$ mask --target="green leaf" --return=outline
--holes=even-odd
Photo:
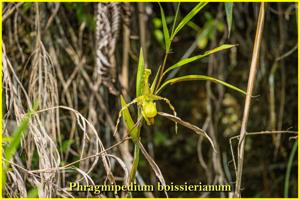
[[[144,86],[143,79],[145,66],[144,65],[144,61],[142,48],[141,47],[140,52],[138,66],[137,76],[136,81],[136,97],[138,97],[142,95],[143,91],[143,84]]]
[[[61,151],[65,153],[74,142],[72,139],[66,139],[68,140],[64,140],[61,146]]]
[[[288,198],[289,197],[288,192],[289,194],[290,177],[292,169],[294,158],[295,160],[295,156],[297,153],[297,148],[298,144],[297,140],[296,140],[293,145],[290,156],[289,155],[288,165],[287,163],[287,168],[285,176],[284,191],[284,198]]]
[[[161,65],[160,65],[158,70],[152,83],[150,89],[151,89],[151,93],[154,93],[155,88],[158,80],[160,68],[161,68]]]
[[[19,146],[23,133],[28,129],[30,118],[27,114],[22,120],[20,124],[14,132],[12,137],[11,140],[10,144],[5,149],[5,159],[8,161],[10,161],[13,156],[17,150],[17,149]]]
[[[34,188],[30,189],[27,195],[28,198],[38,198],[38,188]]]
[[[228,38],[230,35],[230,33],[232,25],[232,20],[233,6],[233,2],[226,2],[225,5],[225,9],[227,22],[228,28]]]
[[[27,2],[23,4],[22,11],[25,12],[29,10],[29,9],[33,7],[32,3],[33,4],[34,3],[28,2]]]
[[[174,38],[177,33],[194,17],[207,3],[208,2],[201,2],[199,3],[186,15],[178,25],[175,30],[171,37],[172,38]]]
[[[159,146],[160,145],[166,145],[166,143],[168,140],[167,134],[159,131],[157,131],[154,135],[154,139],[153,137],[154,141],[153,139],[155,145]]]
[[[153,31],[153,33],[156,39],[160,44],[160,45],[164,46],[164,41],[163,43],[164,37],[162,31],[159,29],[157,29]]]
[[[134,146],[134,156],[132,166],[130,172],[129,180],[129,184],[135,180],[136,174],[137,169],[139,164],[139,160],[140,150],[138,145],[136,143]]]
[[[237,45],[226,44],[224,44],[218,47],[208,51],[203,54],[202,54],[188,58],[180,60],[180,61],[170,67],[166,69],[163,75],[164,75],[169,72],[169,71],[182,66],[197,60],[207,56],[211,54],[216,53],[216,52],[231,48]]]
[[[157,29],[161,28],[162,24],[161,19],[160,19],[156,17],[154,17],[152,21],[154,28]]]
[[[30,120],[32,116],[37,109],[37,104],[34,104],[34,105],[31,111],[28,112],[21,121],[19,126],[16,129],[10,138],[11,138],[11,140],[7,147],[4,148],[4,157],[6,161],[10,161],[16,152],[20,144],[22,137],[22,136],[26,131],[28,129]],[[6,162],[2,171],[2,189],[5,185],[6,181],[6,171],[7,171],[9,167],[9,163],[7,162]]]
[[[132,138],[132,139],[135,143],[138,139],[139,137],[139,128],[134,126],[136,125],[135,124],[132,118],[128,109],[127,107],[122,113],[122,116],[124,120],[124,122],[129,133]],[[123,109],[127,104],[125,101],[125,100],[121,94],[121,104]]]
[[[2,143],[6,143],[6,142],[10,143],[12,141],[12,137],[7,137],[3,136],[2,139]]]
[[[197,38],[197,44],[200,49],[204,49],[207,45],[208,41],[208,37],[201,37]]]
[[[177,5],[176,11],[173,23],[171,33],[171,35],[173,35],[174,31],[178,16],[180,7],[180,2],[178,2]]]
[[[19,126],[16,129],[11,137],[11,141],[4,151],[4,156],[7,161],[10,161],[13,156],[16,152],[20,144],[22,136],[28,128],[31,117],[37,108],[37,106],[35,106],[34,105],[33,110],[29,111],[21,121]]]
[[[199,32],[201,32],[201,30],[200,26],[195,23],[192,21],[191,21],[187,23],[187,26],[191,28],[198,33]]]
[[[229,88],[239,92],[245,95],[246,95],[246,92],[241,89],[238,88],[230,84],[215,78],[209,76],[199,75],[188,75],[184,76],[171,79],[163,83],[159,89],[158,89],[156,93],[159,93],[163,88],[169,84],[173,84],[178,82],[189,81],[198,80],[202,80],[211,81],[225,86]]]
[[[164,11],[160,3],[159,3],[161,14],[163,29],[164,37],[165,41],[165,45],[166,51],[168,51],[170,47],[170,38],[168,29],[167,24],[167,22],[165,16]]]

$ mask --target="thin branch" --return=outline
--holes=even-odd
[[[14,13],[15,9],[16,10],[24,4],[25,3],[17,3],[13,8],[9,10],[5,13],[3,14],[2,19],[2,23],[7,19],[8,19],[9,16]]]
[[[263,135],[276,135],[281,134],[279,135],[284,134],[293,134],[297,135],[289,138],[292,138],[297,137],[298,133],[297,131],[282,130],[280,131],[267,131],[251,132],[246,132],[246,136]],[[240,137],[240,135],[236,135],[236,136],[231,137],[229,140],[231,154],[234,167],[235,171],[237,170],[235,158],[233,148],[232,141],[235,139],[239,139]]]
[[[276,61],[280,61],[280,60],[284,59],[292,54],[298,49],[298,45],[296,44],[292,49],[282,55],[276,59]]]
[[[84,160],[85,160],[97,157],[103,155],[101,154],[105,154],[107,151],[112,149],[126,141],[132,138],[129,137],[127,137],[121,140],[121,141],[116,143],[104,150],[100,151],[100,152],[93,155],[82,158],[78,160],[72,162],[63,166],[56,168],[41,169],[28,171],[28,172],[33,173],[48,173],[52,171],[63,170],[64,170],[75,164]]]

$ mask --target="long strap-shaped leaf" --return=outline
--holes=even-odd
[[[231,30],[232,24],[232,20],[233,6],[233,2],[226,2],[225,5],[226,18],[228,27],[228,38],[229,38]]]
[[[139,162],[139,158],[140,150],[138,145],[136,144],[134,144],[134,156],[132,166],[130,172],[129,178],[128,181],[128,186],[131,182],[135,182],[134,181],[136,174]]]
[[[210,143],[214,151],[216,152],[215,146],[212,140],[205,131],[194,125],[190,123],[185,121],[178,117],[167,113],[162,112],[158,112],[158,115],[165,117],[173,121],[178,123],[187,128],[192,130],[193,131],[197,134],[204,137],[209,140]]]
[[[129,184],[134,181],[139,162],[139,155],[140,153],[138,145],[136,144],[139,138],[140,130],[140,126],[135,124],[132,118],[128,109],[128,108],[122,112],[122,116],[125,123],[127,129],[134,143],[135,143],[134,154],[133,162],[131,167],[130,174],[128,181],[128,185]],[[121,102],[122,108],[123,108],[127,105],[122,95],[121,96]]]
[[[199,3],[186,15],[178,25],[175,30],[171,37],[172,38],[171,41],[179,31],[194,17],[207,3],[208,2],[201,2]]]
[[[163,27],[163,31],[165,42],[165,47],[167,51],[168,51],[170,47],[170,43],[171,43],[168,29],[166,20],[165,16],[164,11],[160,3],[159,3],[161,14],[161,18]]]
[[[138,140],[139,136],[139,127],[136,127],[134,122],[132,118],[128,108],[123,110],[122,115],[124,121],[127,129],[133,141],[136,142]],[[121,103],[123,109],[126,105],[127,105],[125,101],[123,96],[121,94]]]
[[[228,44],[224,44],[216,48],[212,49],[208,51],[203,54],[202,54],[188,58],[180,60],[180,61],[168,68],[167,69],[164,73],[164,75],[171,70],[182,66],[197,60],[207,56],[211,54],[216,53],[216,52],[231,48],[237,45]]]
[[[156,176],[159,180],[163,186],[166,186],[166,182],[165,182],[164,178],[160,169],[153,159],[151,157],[144,147],[140,140],[137,143],[141,151],[151,167],[155,173]],[[166,196],[167,198],[168,196],[168,195],[165,189],[164,192]]]
[[[30,124],[30,119],[31,121],[32,116],[36,111],[38,108],[38,104],[35,103],[32,108],[22,119],[18,127],[15,129],[13,134],[12,134],[10,143],[4,149],[4,153],[5,163],[2,172],[2,189],[4,189],[7,177],[6,178],[6,173],[9,167],[9,163],[17,151],[20,145],[22,137],[27,130]]]
[[[169,84],[173,84],[178,82],[189,81],[198,80],[202,80],[211,81],[225,86],[229,88],[239,92],[245,95],[246,95],[246,92],[241,89],[238,88],[230,84],[215,78],[209,76],[199,75],[188,75],[184,76],[171,79],[163,83],[159,89],[157,90],[156,94],[158,94],[163,88]]]
[[[14,131],[14,132],[11,137],[11,141],[9,145],[4,149],[4,156],[7,161],[10,161],[16,152],[20,144],[23,134],[25,133],[29,126],[29,124],[33,114],[35,113],[38,107],[38,104],[35,103],[32,108],[24,117],[21,121],[19,125]]]

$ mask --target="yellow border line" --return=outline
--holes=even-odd
[[[300,117],[300,111],[299,107],[300,101],[300,87],[299,83],[300,77],[300,61],[299,63],[300,53],[299,49],[300,43],[300,39],[299,35],[300,31],[300,27],[299,23],[300,19],[299,11],[300,3],[299,1],[291,0],[277,1],[279,0],[265,0],[261,1],[257,0],[248,1],[240,0],[236,0],[232,1],[228,0],[221,1],[215,0],[209,1],[205,0],[201,2],[260,2],[298,2],[298,10],[297,14],[298,24],[298,129],[299,131]],[[3,116],[2,109],[2,24],[1,22],[0,29],[0,49],[1,47],[0,54],[0,68],[1,72],[0,77],[0,86],[1,84],[0,91],[0,117],[1,121],[0,126],[1,134],[2,132],[2,114]],[[70,2],[108,2],[104,0],[91,0],[87,1],[77,0],[73,1],[63,0],[62,1],[54,0],[45,1],[39,0],[31,0],[33,1],[27,0],[21,1],[17,0],[15,1],[11,0],[1,1],[2,2]],[[115,0],[110,0],[109,2],[179,2],[175,0],[163,0],[165,1],[159,0],[155,1],[149,0],[140,1],[134,0],[119,1]],[[300,174],[299,162],[300,158],[300,154],[298,152],[298,198],[287,198],[295,200],[299,198],[299,194],[300,188],[299,184],[300,180],[299,174]],[[0,159],[0,171],[1,169],[0,178],[0,197],[2,197],[2,159]],[[47,200],[52,199],[61,199],[59,198],[21,198],[24,199],[39,200],[43,199]],[[2,133],[0,139],[0,151],[2,157]],[[181,2],[200,2],[195,0],[180,0]],[[2,22],[2,3],[0,5],[1,16],[0,14],[0,21]],[[183,198],[189,200],[194,200],[203,199],[205,198]],[[267,199],[280,200],[284,198],[260,198],[263,199]],[[211,200],[224,199],[228,199],[226,198],[208,198]],[[74,198],[80,200],[86,200],[86,198]],[[148,199],[166,199],[164,198],[146,198]],[[14,200],[17,198],[4,198],[10,200]],[[145,199],[145,198],[133,198],[138,200]],[[116,198],[105,198],[109,200],[113,200]],[[254,198],[241,198],[246,199],[252,200]],[[100,199],[98,198],[88,198],[89,199]],[[298,136],[298,146],[300,140]],[[235,197],[231,199],[236,199]],[[120,198],[123,199],[125,198]]]

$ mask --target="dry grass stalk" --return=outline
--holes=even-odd
[[[245,139],[248,120],[253,89],[254,87],[256,72],[258,65],[259,52],[263,30],[264,21],[265,13],[265,3],[261,3],[260,7],[255,38],[253,52],[250,69],[249,77],[248,81],[247,92],[244,109],[243,119],[240,133],[240,137],[238,147],[238,162],[236,174],[236,184],[234,196],[237,197],[241,197],[241,191],[242,173],[243,167],[244,153]]]

